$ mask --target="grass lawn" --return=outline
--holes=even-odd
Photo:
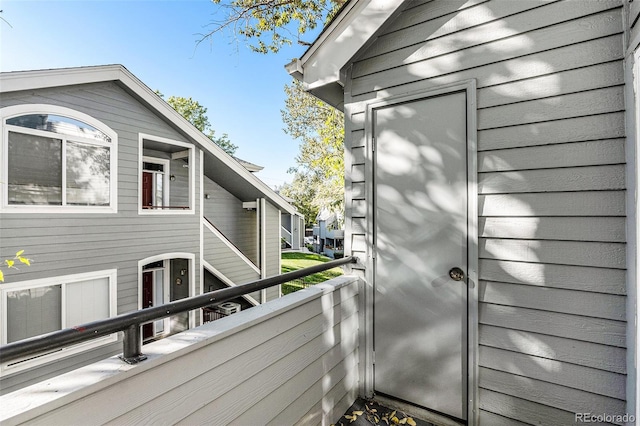
[[[282,253],[282,273],[290,272],[296,270],[326,262],[333,259],[317,254],[311,253],[287,252],[289,253]],[[298,280],[282,284],[282,291],[284,295],[336,277],[342,275],[344,271],[339,267],[331,269],[308,276]]]

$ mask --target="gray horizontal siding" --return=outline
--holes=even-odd
[[[194,253],[198,251],[199,220],[196,215],[138,216],[138,133],[145,133],[181,141],[187,140],[113,82],[89,85],[3,94],[1,103],[3,107],[18,104],[41,103],[63,106],[81,111],[90,115],[110,126],[118,135],[118,214],[3,214],[0,224],[1,245],[0,254],[5,257],[22,248],[33,261],[32,267],[20,270],[14,277],[12,271],[7,274],[7,280],[16,281],[66,274],[71,269],[88,271],[123,266],[123,260],[135,261],[153,255],[174,251],[183,251]]]
[[[499,172],[530,169],[534,163],[538,169],[547,169],[586,166],[623,164],[625,160],[624,153],[624,139],[606,139],[593,141],[565,143],[548,146],[539,146],[515,148],[493,151],[489,150],[478,153],[478,171],[482,173]]]
[[[210,196],[204,200],[204,216],[231,241],[250,259],[258,265],[257,240],[258,234],[256,220],[256,211],[244,209],[242,206],[243,201],[237,198],[209,178],[204,175],[204,194]]]
[[[544,426],[550,426],[575,424],[575,413],[567,409],[562,409],[552,406],[550,400],[552,396],[557,396],[559,392],[564,392],[565,397],[582,398],[577,401],[590,401],[600,407],[607,406],[611,408],[620,406],[619,402],[614,401],[609,404],[601,398],[593,398],[587,393],[566,392],[566,388],[562,387],[547,390],[556,391],[555,395],[547,395],[539,400],[530,400],[507,394],[485,389],[480,390],[479,404],[481,409],[490,408],[493,412],[487,410],[480,413],[480,418],[490,422],[480,424],[498,425],[502,424],[509,425],[532,424]],[[521,377],[510,375],[503,379],[511,379],[509,389],[515,393],[520,390],[511,384]],[[528,382],[532,392],[536,391],[534,387],[540,382]],[[481,373],[481,377],[488,379],[489,375]],[[513,421],[514,417],[521,421]],[[587,413],[594,413],[590,409]],[[500,421],[501,416],[504,422]]]
[[[478,226],[480,237],[496,238],[534,239],[615,242],[625,242],[625,219],[620,217],[590,217],[555,217],[533,218],[517,218],[487,217],[480,218]],[[589,232],[584,232],[585,228]]]
[[[557,360],[533,356],[519,352],[513,352],[486,346],[480,346],[480,366],[522,375],[523,371],[527,372],[526,377],[585,391],[599,395],[625,400],[625,381],[623,375]]]
[[[590,166],[571,168],[532,170],[525,170],[514,172],[495,172],[478,174],[478,187],[479,194],[489,194],[530,192],[560,192],[600,190],[619,190],[624,189],[625,181],[625,165],[604,165],[602,166]]]
[[[367,155],[363,123],[354,123],[350,118],[349,112],[351,108],[362,108],[361,106],[351,105],[345,102],[345,179],[345,237],[344,244],[345,252],[361,259],[367,258],[367,245],[363,243],[367,230],[367,220],[368,206],[366,177],[364,172]],[[352,266],[354,270],[362,267]]]
[[[626,297],[608,294],[536,286],[480,281],[479,288],[481,295],[480,302],[556,312],[622,321],[625,321],[625,307]]]
[[[437,19],[433,19],[397,32],[389,33],[380,37],[373,47],[369,49],[355,65],[353,75],[357,78],[364,75],[386,70],[390,64],[408,65],[446,54],[459,55],[460,44],[464,44],[467,49],[476,49],[489,54],[487,59],[505,60],[500,55],[505,51],[515,54],[524,54],[532,43],[527,41],[534,37],[538,45],[551,41],[559,33],[575,42],[581,39],[582,33],[575,30],[579,23],[567,22],[578,18],[585,22],[591,22],[588,15],[610,9],[621,4],[619,0],[592,2],[576,11],[569,3],[557,2],[545,5],[543,1],[503,2],[490,2],[478,8],[469,9]],[[435,41],[444,37],[449,43],[439,43]],[[455,10],[457,4],[450,4],[451,9]],[[470,61],[474,58],[463,58]],[[367,56],[375,56],[369,60]]]
[[[118,134],[118,212],[114,214],[74,214],[66,213],[46,214],[0,214],[0,258],[7,258],[22,248],[32,261],[32,266],[6,271],[5,278],[7,283],[114,268],[118,269],[117,284],[117,310],[119,314],[138,309],[138,260],[170,252],[184,252],[196,255],[195,278],[198,283],[201,269],[198,263],[200,224],[199,215],[138,215],[139,174],[138,165],[138,135],[142,133],[184,142],[190,141],[115,83],[93,84],[1,94],[0,107],[36,103],[56,105],[78,110],[100,120]],[[55,375],[99,358],[111,355],[116,350],[112,347],[81,354],[38,368],[2,378],[0,386],[4,389]],[[197,151],[194,164],[196,176],[199,162]],[[196,178],[196,193],[200,193]]]
[[[227,278],[233,282],[239,284],[255,280],[259,278],[259,274],[254,270],[220,239],[214,234],[203,224],[204,240],[204,249],[203,258]]]
[[[555,408],[544,404],[531,401],[503,393],[481,388],[479,394],[479,405],[481,410],[488,411],[492,414],[501,416],[508,419],[507,424],[511,425],[512,419],[518,419],[521,423],[529,425],[533,424],[543,426],[555,426],[559,424],[573,424],[575,419],[575,415],[567,411]]]
[[[620,295],[626,295],[626,290],[624,281],[625,271],[621,269],[601,268],[586,266],[550,264],[542,264],[534,262],[522,262],[499,259],[480,259],[480,279],[488,281],[556,288]]]
[[[463,3],[439,1],[408,6],[353,63],[345,101],[346,139],[348,250],[364,259],[368,254],[370,202],[370,152],[365,139],[365,110],[369,102],[475,78],[477,86],[478,190],[480,365],[480,424],[573,424],[575,411],[624,413],[626,369],[625,208],[625,123],[622,2],[617,0],[596,2],[542,1],[509,2],[480,0]]]
[[[624,111],[624,95],[622,86],[609,87],[547,98],[530,100],[504,105],[478,109],[478,130],[518,125],[592,115]]]
[[[522,146],[548,145],[557,143],[607,139],[624,137],[624,113],[619,112],[565,119],[544,123],[539,123],[511,126],[503,128],[495,128],[478,132],[478,147],[480,151],[493,149],[510,148]]]
[[[619,7],[621,1],[606,1],[602,2],[586,2],[589,6],[578,8],[572,7],[571,2],[563,5],[566,13],[557,24],[546,26],[554,20],[554,14],[546,13],[544,19],[532,20],[531,24],[541,28],[520,34],[516,29],[510,30],[508,20],[504,20],[505,34],[488,33],[488,36],[494,35],[497,40],[464,49],[460,48],[471,44],[482,28],[478,27],[472,34],[459,33],[438,39],[432,44],[426,42],[425,57],[411,57],[408,64],[398,63],[397,58],[389,60],[383,55],[376,57],[376,63],[383,63],[382,71],[361,67],[358,62],[354,63],[352,94],[357,95],[394,86],[410,83],[414,81],[474,68],[531,55],[564,46],[622,33],[622,14]],[[435,45],[450,46],[454,51],[450,53],[443,51],[439,54],[429,55]],[[604,11],[591,15],[593,6]],[[522,13],[521,17],[526,18],[528,13]],[[524,65],[526,59],[518,61]],[[493,84],[498,84],[499,80],[493,80]],[[455,9],[456,4],[451,3],[451,7]],[[573,63],[570,68],[576,68]],[[568,18],[575,15],[575,19]]]
[[[625,244],[615,243],[585,242],[578,241],[520,240],[480,239],[479,244],[479,255],[481,259],[498,259],[527,262],[534,262],[546,264],[555,264],[589,266],[609,268],[624,269],[625,265]]]
[[[294,424],[299,421],[305,424],[331,423],[341,416],[354,400],[358,383],[358,323],[357,280],[352,277],[342,277],[333,281],[335,289],[329,292],[314,288],[201,326],[190,344],[181,344],[178,357],[171,340],[181,338],[176,336],[145,346],[150,360],[121,372],[121,361],[114,357],[93,368],[101,372],[98,380],[68,391],[61,378],[46,384],[47,390],[64,386],[64,402],[60,399],[62,392],[49,392],[47,398],[39,400],[41,407],[27,407],[15,401],[25,401],[24,390],[0,400],[3,406],[22,412],[12,419],[3,418],[3,424],[72,424],[85,422],[89,415],[94,423],[130,424],[144,422],[157,423],[212,424]],[[115,385],[104,387],[103,380],[108,380]],[[71,374],[83,375],[89,372],[80,370]],[[13,415],[6,409],[3,416]]]
[[[550,359],[622,374],[626,374],[626,352],[623,348],[572,339],[566,339],[546,334],[512,330],[505,332],[503,328],[486,325],[482,325],[479,330],[479,340],[482,345],[514,352],[520,352],[541,358]]]
[[[491,194],[478,196],[479,215],[484,216],[513,217],[571,216],[625,216],[625,191],[581,191],[576,192],[531,193],[509,194]]]
[[[491,325],[511,330],[529,331],[543,334],[619,347],[626,348],[626,325],[624,321],[604,319],[591,316],[568,314],[544,310],[524,308],[508,305],[501,305],[484,302],[479,305],[481,325]]]
[[[509,387],[508,392],[515,396],[529,392],[529,401],[538,402],[571,412],[589,413],[592,406],[607,406],[607,413],[625,413],[625,402],[620,400],[606,397],[593,393],[562,387],[549,382],[534,380],[492,369],[481,367],[480,374],[486,382],[488,389],[497,389],[502,387],[501,383],[507,383]]]

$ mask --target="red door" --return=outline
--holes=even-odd
[[[142,208],[150,208],[153,204],[153,196],[152,198],[153,190],[153,173],[143,172],[142,181]]]
[[[142,295],[142,309],[153,306],[153,272],[143,272]],[[153,322],[149,322],[151,323],[144,324],[142,332],[143,334],[143,340],[145,340],[153,337],[154,334],[153,329]]]

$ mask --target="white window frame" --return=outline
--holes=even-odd
[[[143,296],[143,273],[151,270],[143,270],[143,266],[156,262],[163,261],[164,279],[164,293],[165,303],[170,303],[170,267],[169,261],[175,259],[187,259],[189,266],[189,297],[193,297],[196,293],[195,272],[195,254],[184,252],[173,252],[152,256],[138,261],[138,310],[142,310]],[[164,318],[164,332],[154,337],[163,337],[170,333],[170,318]],[[195,318],[194,309],[189,312],[189,329],[195,328]]]
[[[138,189],[138,214],[143,215],[195,215],[195,171],[196,167],[195,160],[195,146],[192,144],[161,137],[141,133],[139,134]],[[142,184],[143,162],[149,162],[162,164],[162,161],[170,161],[168,160],[144,155],[144,142],[145,140],[178,146],[188,150],[189,191],[189,208],[184,210],[176,209],[142,209]],[[162,189],[169,195],[171,190],[170,175],[170,166],[166,166],[168,171],[165,171],[165,183],[166,187]]]
[[[61,306],[61,330],[81,324],[66,324],[66,314],[65,285],[90,280],[105,278],[109,279],[109,296],[108,303],[109,317],[117,316],[117,268],[99,271],[62,276],[5,284],[0,288],[0,318],[2,322],[0,329],[0,344],[7,344],[8,325],[7,312],[7,293],[19,290],[62,285],[63,294]],[[117,333],[116,333],[69,346],[48,354],[34,357],[30,355],[21,360],[0,363],[0,377],[28,369],[95,348],[109,344],[117,340]]]
[[[118,145],[117,133],[100,121],[84,113],[68,108],[55,105],[41,104],[24,104],[0,109],[0,122],[2,126],[2,137],[0,141],[0,212],[7,213],[117,213],[118,209],[117,202],[117,191],[118,185],[117,164],[118,160],[117,149]],[[66,188],[62,188],[63,205],[39,205],[35,204],[25,205],[13,205],[8,202],[8,151],[8,137],[9,131],[26,134],[58,139],[62,140],[63,145],[69,140],[96,146],[108,147],[110,151],[110,198],[108,206],[86,206],[64,205],[66,197]],[[48,114],[62,116],[83,122],[106,134],[112,142],[102,142],[95,140],[58,133],[32,129],[6,124],[6,120],[11,118],[31,114]],[[67,158],[63,155],[62,162],[63,184],[66,171],[65,163]]]

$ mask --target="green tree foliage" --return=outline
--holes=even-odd
[[[294,168],[289,171],[295,173],[294,180],[290,183],[286,183],[279,188],[279,193],[293,200],[292,203],[305,218],[305,223],[309,225],[314,223],[320,208],[314,202],[317,192],[315,188],[319,186],[320,182],[315,175],[311,175],[295,172]]]
[[[197,101],[194,100],[190,97],[188,98],[172,96],[165,100],[171,106],[188,121],[226,152],[230,155],[234,155],[238,147],[231,142],[226,133],[219,137],[216,136],[207,116],[207,108],[203,106]],[[164,99],[164,95],[158,91],[155,92]]]
[[[1,268],[5,267],[8,269],[18,269],[16,265],[16,261],[17,261],[28,266],[30,266],[31,259],[27,258],[23,256],[25,250],[21,250],[16,253],[14,257],[10,259],[5,259],[3,264],[0,264],[0,282],[4,282],[4,274]]]
[[[280,189],[282,194],[295,200],[294,204],[305,217],[306,223],[313,223],[320,209],[324,207],[337,212],[344,216],[344,118],[341,112],[304,91],[300,82],[295,80],[285,87],[286,98],[285,103],[285,110],[281,111],[286,133],[301,141],[299,153],[296,158],[297,166],[289,170],[295,174],[293,182]]]
[[[223,18],[210,23],[211,31],[203,34],[200,42],[226,30],[245,40],[252,51],[261,53],[278,52],[283,46],[292,44],[294,40],[300,44],[309,45],[299,38],[307,32],[314,29],[321,23],[326,23],[339,9],[348,0],[211,0],[220,7],[219,13]]]
[[[293,182],[280,188],[282,194],[295,200],[294,204],[305,217],[306,223],[313,223],[319,210],[324,207],[336,211],[344,218],[344,196],[343,145],[344,133],[342,113],[305,92],[296,80],[285,88],[287,99],[282,115],[288,133],[301,141],[300,152],[296,159],[297,165],[289,171],[295,174]],[[221,19],[210,23],[211,31],[203,34],[200,42],[226,32],[245,41],[253,51],[261,53],[276,53],[283,47],[295,43],[310,45],[300,39],[302,35],[329,21],[348,0],[211,0],[220,7],[217,14]]]

